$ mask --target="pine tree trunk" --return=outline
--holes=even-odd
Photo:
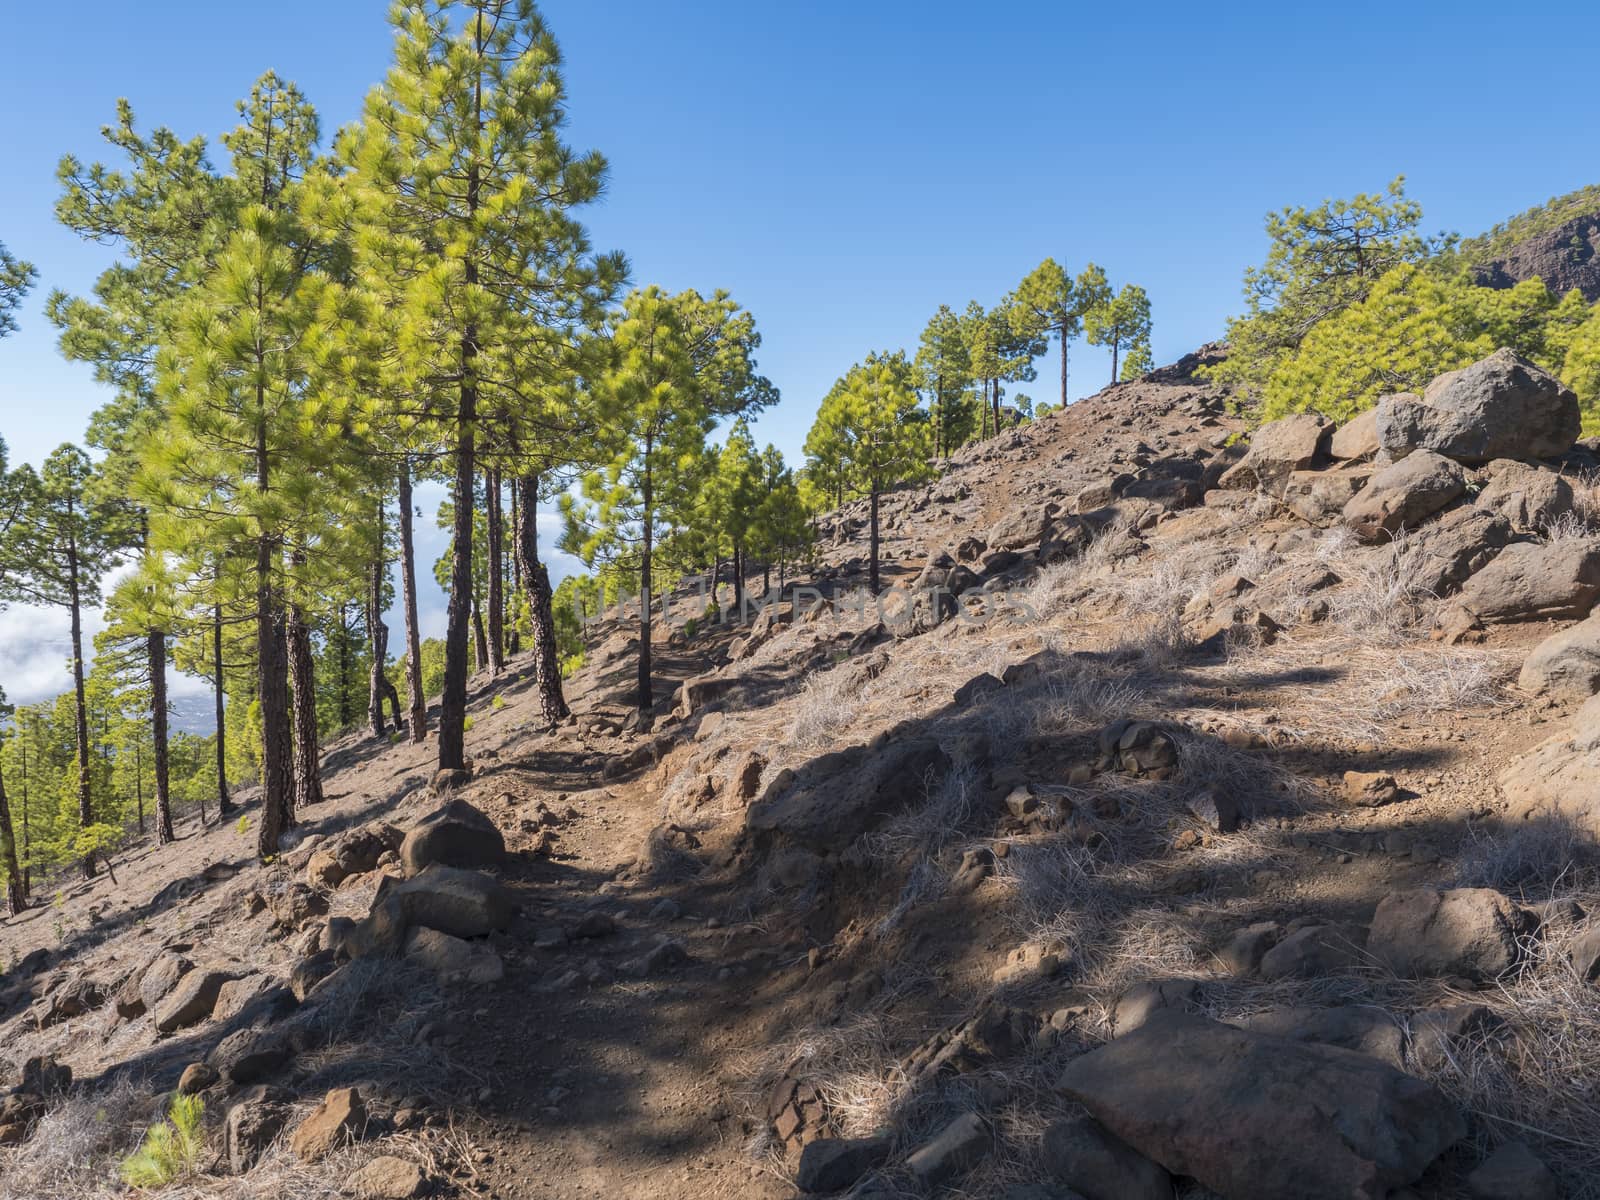
[[[296,811],[302,811],[323,801],[319,759],[319,741],[311,634],[300,605],[289,606],[287,624],[287,643],[293,707],[293,773]]]
[[[22,895],[25,902],[31,898],[31,846],[29,782],[27,752],[27,744],[25,740],[22,749],[23,786],[22,801],[22,844],[21,848],[22,864]],[[23,732],[25,737],[28,731],[25,727]]]
[[[351,636],[348,605],[340,604],[338,611],[339,629],[338,676],[338,690],[337,713],[340,731],[348,729],[352,716],[350,701]]]
[[[237,810],[230,797],[227,780],[226,753],[225,696],[222,611],[220,604],[215,604],[213,610],[214,696],[216,733],[215,738],[215,753],[218,791],[219,819]]]
[[[1068,405],[1068,331],[1064,322],[1057,330],[1060,346],[1060,404],[1063,409]]]
[[[457,409],[451,583],[447,612],[445,663],[438,741],[440,770],[465,768],[465,726],[467,694],[467,650],[473,598],[472,552],[475,472],[475,431],[478,397],[475,369],[478,350],[475,323],[468,321],[463,328],[459,351],[461,379]],[[465,198],[468,225],[474,224],[479,203],[480,175],[476,159],[468,165]],[[474,247],[469,244],[463,256],[463,277],[468,289],[476,287],[480,273]],[[474,121],[481,119],[481,98],[475,98]]]
[[[514,544],[518,535],[520,517],[521,489],[517,480],[513,478],[510,483],[512,540]],[[513,544],[510,555],[511,581],[511,596],[523,595],[522,574],[517,546]],[[520,630],[516,622],[511,621],[507,637],[508,653],[514,655],[520,653]]]
[[[744,612],[744,578],[746,567],[743,553],[740,547],[736,544],[734,548],[732,560],[735,622],[742,620]]]
[[[426,699],[423,693],[420,657],[420,639],[413,531],[412,489],[409,457],[402,457],[399,469],[400,538],[403,604],[406,638],[408,730],[412,743],[423,742],[427,731]]]
[[[152,630],[148,635],[148,654],[150,674],[152,734],[153,738],[156,827],[158,844],[167,844],[175,841],[170,796],[166,663],[167,655],[165,633]]]
[[[474,667],[475,673],[484,671],[489,665],[488,641],[481,605],[475,595],[472,608]]]
[[[566,719],[570,711],[564,699],[553,611],[553,595],[546,567],[539,558],[537,543],[537,515],[538,475],[530,473],[524,476],[517,490],[520,502],[514,509],[513,540],[519,575],[524,584],[530,613],[534,683],[542,723],[551,727]]]
[[[877,596],[880,590],[879,557],[880,536],[879,517],[879,492],[875,483],[870,493],[870,539],[869,562],[869,590],[873,596]]]
[[[645,457],[646,465],[641,493],[643,514],[640,577],[640,642],[638,660],[638,706],[641,712],[648,712],[653,706],[652,683],[652,651],[651,640],[652,618],[653,484],[648,464],[652,447],[648,438],[645,444]]]
[[[504,590],[502,549],[504,544],[503,516],[500,473],[497,468],[485,471],[486,489],[487,579],[488,663],[492,676],[498,677],[504,670]]]
[[[1113,354],[1111,378],[1110,383],[1115,384],[1118,378],[1119,342],[1115,338],[1112,342],[1112,350]]]
[[[387,628],[383,619],[383,564],[381,549],[378,559],[371,564],[369,571],[366,609],[371,656],[368,684],[368,716],[374,738],[383,739],[388,735],[383,710],[383,665],[387,656]],[[380,505],[379,514],[380,547],[382,534],[382,510]]]
[[[67,541],[71,646],[75,701],[76,762],[78,771],[77,793],[80,830],[87,830],[93,823],[86,696],[82,645],[81,594],[76,536],[71,524],[73,520],[73,499],[68,497],[69,528]],[[96,874],[93,854],[86,853],[80,864],[85,878],[92,879]]]
[[[438,737],[440,769],[459,769],[465,766],[464,729],[466,710],[470,629],[473,607],[472,547],[475,467],[473,424],[476,418],[476,388],[463,382],[457,416],[457,449],[453,498],[454,514],[450,595],[448,600],[444,674]],[[462,358],[468,369],[477,350],[470,333],[463,341]]]
[[[281,835],[294,826],[292,746],[289,708],[287,647],[283,615],[276,605],[274,589],[268,583],[259,587],[257,601],[259,698],[262,726],[262,802],[258,835],[258,854],[264,859],[278,854]]]
[[[256,604],[259,704],[262,727],[262,799],[258,837],[258,853],[262,859],[277,855],[282,834],[294,826],[291,734],[288,701],[288,670],[283,612],[272,578],[277,542],[264,528],[258,531],[256,557]],[[268,491],[270,466],[264,422],[257,426],[256,459],[256,483],[262,492]]]
[[[16,842],[9,805],[5,791],[3,775],[0,775],[0,867],[5,870],[8,913],[14,916],[24,911],[27,906],[24,876],[18,860]]]

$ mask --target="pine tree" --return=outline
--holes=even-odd
[[[0,612],[12,600],[24,598],[24,593],[14,573],[22,560],[25,505],[29,495],[29,477],[16,475],[8,469],[6,443],[0,438]],[[26,908],[27,890],[17,851],[17,841],[5,792],[4,776],[0,773],[0,869],[5,871],[8,911],[14,915]],[[12,710],[5,704],[3,688],[0,688],[0,724],[12,717]]]
[[[560,139],[566,109],[558,49],[531,0],[399,0],[391,14],[396,33],[394,67],[368,101],[363,122],[344,147],[362,203],[361,269],[366,277],[383,276],[398,293],[408,374],[435,383],[425,397],[441,449],[452,459],[455,530],[446,641],[446,668],[438,739],[440,768],[464,767],[467,654],[472,598],[472,533],[479,425],[512,399],[499,393],[516,353],[590,319],[624,272],[621,259],[595,259],[571,209],[598,198],[606,163],[598,154],[575,155]]]
[[[77,816],[84,847],[81,863],[86,878],[96,874],[92,846],[98,835],[89,758],[90,751],[82,619],[84,610],[100,604],[99,582],[113,564],[123,517],[95,494],[93,465],[83,450],[67,443],[51,453],[37,475],[23,467],[18,485],[24,492],[24,515],[17,525],[22,544],[12,546],[13,568],[12,586],[30,603],[65,608],[69,613],[74,705]]]
[[[276,854],[281,833],[293,824],[293,759],[289,686],[292,579],[289,556],[338,526],[348,487],[326,484],[345,447],[339,412],[346,381],[338,353],[366,315],[358,297],[335,281],[341,248],[314,237],[299,214],[300,180],[314,165],[317,118],[296,88],[268,74],[240,106],[243,123],[224,138],[232,154],[234,187],[246,198],[209,274],[186,294],[173,344],[163,348],[158,379],[169,417],[160,438],[151,440],[141,478],[140,497],[152,508],[155,548],[177,553],[197,575],[234,544],[252,542],[258,700],[262,727],[262,809],[257,845],[263,857]],[[307,687],[300,704],[314,703]]]
[[[146,699],[151,735],[151,765],[157,837],[159,845],[175,841],[171,804],[167,677],[168,641],[184,629],[180,592],[182,585],[169,564],[159,556],[146,554],[135,573],[121,580],[107,599],[106,613],[109,627],[97,640],[97,668],[114,672],[126,688],[130,686]]]
[[[912,370],[903,353],[871,355],[837,382],[822,405],[805,446],[809,459],[822,454],[837,456],[836,466],[852,492],[869,497],[869,587],[874,595],[879,592],[879,498],[888,488],[931,475],[932,432],[912,384]]]
[[[755,372],[753,353],[761,343],[752,318],[720,290],[708,299],[691,290],[671,297],[655,286],[630,294],[613,331],[614,362],[597,384],[615,451],[606,469],[585,476],[582,503],[562,500],[567,527],[562,544],[592,567],[597,561],[610,562],[636,579],[641,610],[637,705],[645,712],[652,708],[651,645],[654,553],[663,533],[688,523],[706,468],[706,438],[717,420],[756,410],[776,400],[776,390]]]
[[[37,277],[36,268],[31,264],[17,259],[8,252],[4,244],[0,242],[0,338],[17,329],[15,313]]]
[[[919,387],[928,393],[934,422],[935,455],[942,458],[967,441],[973,433],[968,393],[973,381],[971,359],[961,319],[948,306],[942,305],[923,330],[915,362]]]
[[[1273,372],[1292,356],[1317,325],[1365,299],[1382,277],[1397,266],[1420,263],[1451,244],[1451,239],[1421,237],[1422,208],[1406,197],[1403,175],[1389,183],[1384,192],[1326,201],[1313,208],[1289,206],[1266,217],[1269,251],[1262,266],[1249,268],[1244,275],[1245,314],[1230,319],[1227,332],[1228,358],[1208,371],[1212,378],[1237,390],[1245,400],[1258,400]]]
[[[1126,284],[1113,298],[1094,307],[1086,313],[1085,324],[1088,344],[1109,347],[1112,353],[1111,382],[1135,377],[1151,368],[1151,316],[1148,295],[1138,285]],[[1119,376],[1119,358],[1125,352],[1127,356],[1126,369]]]

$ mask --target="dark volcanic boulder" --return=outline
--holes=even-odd
[[[1407,394],[1385,397],[1378,404],[1376,421],[1379,440],[1391,457],[1400,458],[1425,448],[1471,465],[1498,459],[1556,458],[1570,450],[1582,431],[1577,396],[1556,377],[1508,349],[1500,349],[1484,360],[1434,378],[1420,398]]]
[[[1592,616],[1586,620],[1550,636],[1534,648],[1523,665],[1518,680],[1519,687],[1530,694],[1548,696],[1569,700],[1586,700],[1600,691],[1600,617]]]
[[[1368,935],[1367,952],[1398,975],[1408,977],[1439,975],[1462,976],[1478,980],[1491,980],[1516,967],[1522,956],[1522,941],[1537,924],[1531,912],[1518,907],[1497,891],[1488,888],[1424,889],[1393,892],[1378,904]]]
[[[1521,531],[1542,532],[1574,509],[1574,494],[1569,483],[1562,475],[1548,468],[1509,460],[1498,460],[1486,467],[1491,479],[1474,501],[1478,508],[1500,514],[1515,528]]]
[[[1434,1087],[1365,1054],[1241,1030],[1191,1014],[1171,1011],[1156,1013],[1144,1027],[1070,1062],[1057,1086],[1114,1135],[1173,1174],[1192,1177],[1231,1200],[1380,1200],[1413,1181],[1467,1130],[1459,1113]]]
[[[1600,701],[1590,699],[1577,711],[1572,731],[1554,736],[1514,760],[1499,776],[1499,783],[1508,801],[1507,815],[1512,819],[1541,820],[1551,818],[1572,820],[1594,837],[1600,837]]]
[[[1563,540],[1547,543],[1516,543],[1508,546],[1463,586],[1459,597],[1463,607],[1479,620],[1490,624],[1556,618],[1581,618],[1587,616],[1600,596],[1600,538],[1575,541]]]
[[[1280,498],[1291,473],[1309,468],[1324,454],[1335,427],[1324,418],[1312,413],[1297,413],[1262,425],[1250,437],[1249,448],[1244,457],[1221,476],[1218,486],[1224,489],[1253,488]]]
[[[497,865],[504,858],[505,846],[503,836],[493,822],[482,812],[464,800],[453,799],[421,818],[407,834],[399,852],[407,875],[412,876],[435,864],[453,867],[468,868]]]
[[[1424,449],[1373,474],[1365,487],[1348,501],[1343,510],[1344,519],[1363,540],[1378,541],[1403,529],[1413,529],[1464,494],[1466,486],[1465,475],[1458,463]]]

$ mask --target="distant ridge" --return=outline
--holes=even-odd
[[[1460,243],[1455,259],[1471,270],[1478,284],[1503,289],[1530,278],[1540,277],[1557,296],[1577,288],[1590,303],[1600,299],[1600,185],[1592,185],[1553,199],[1501,223],[1484,234]]]

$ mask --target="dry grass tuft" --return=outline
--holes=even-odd
[[[1462,886],[1493,888],[1532,902],[1580,889],[1600,889],[1600,842],[1567,816],[1553,814],[1533,820],[1489,828],[1472,826],[1456,857],[1457,882]]]

